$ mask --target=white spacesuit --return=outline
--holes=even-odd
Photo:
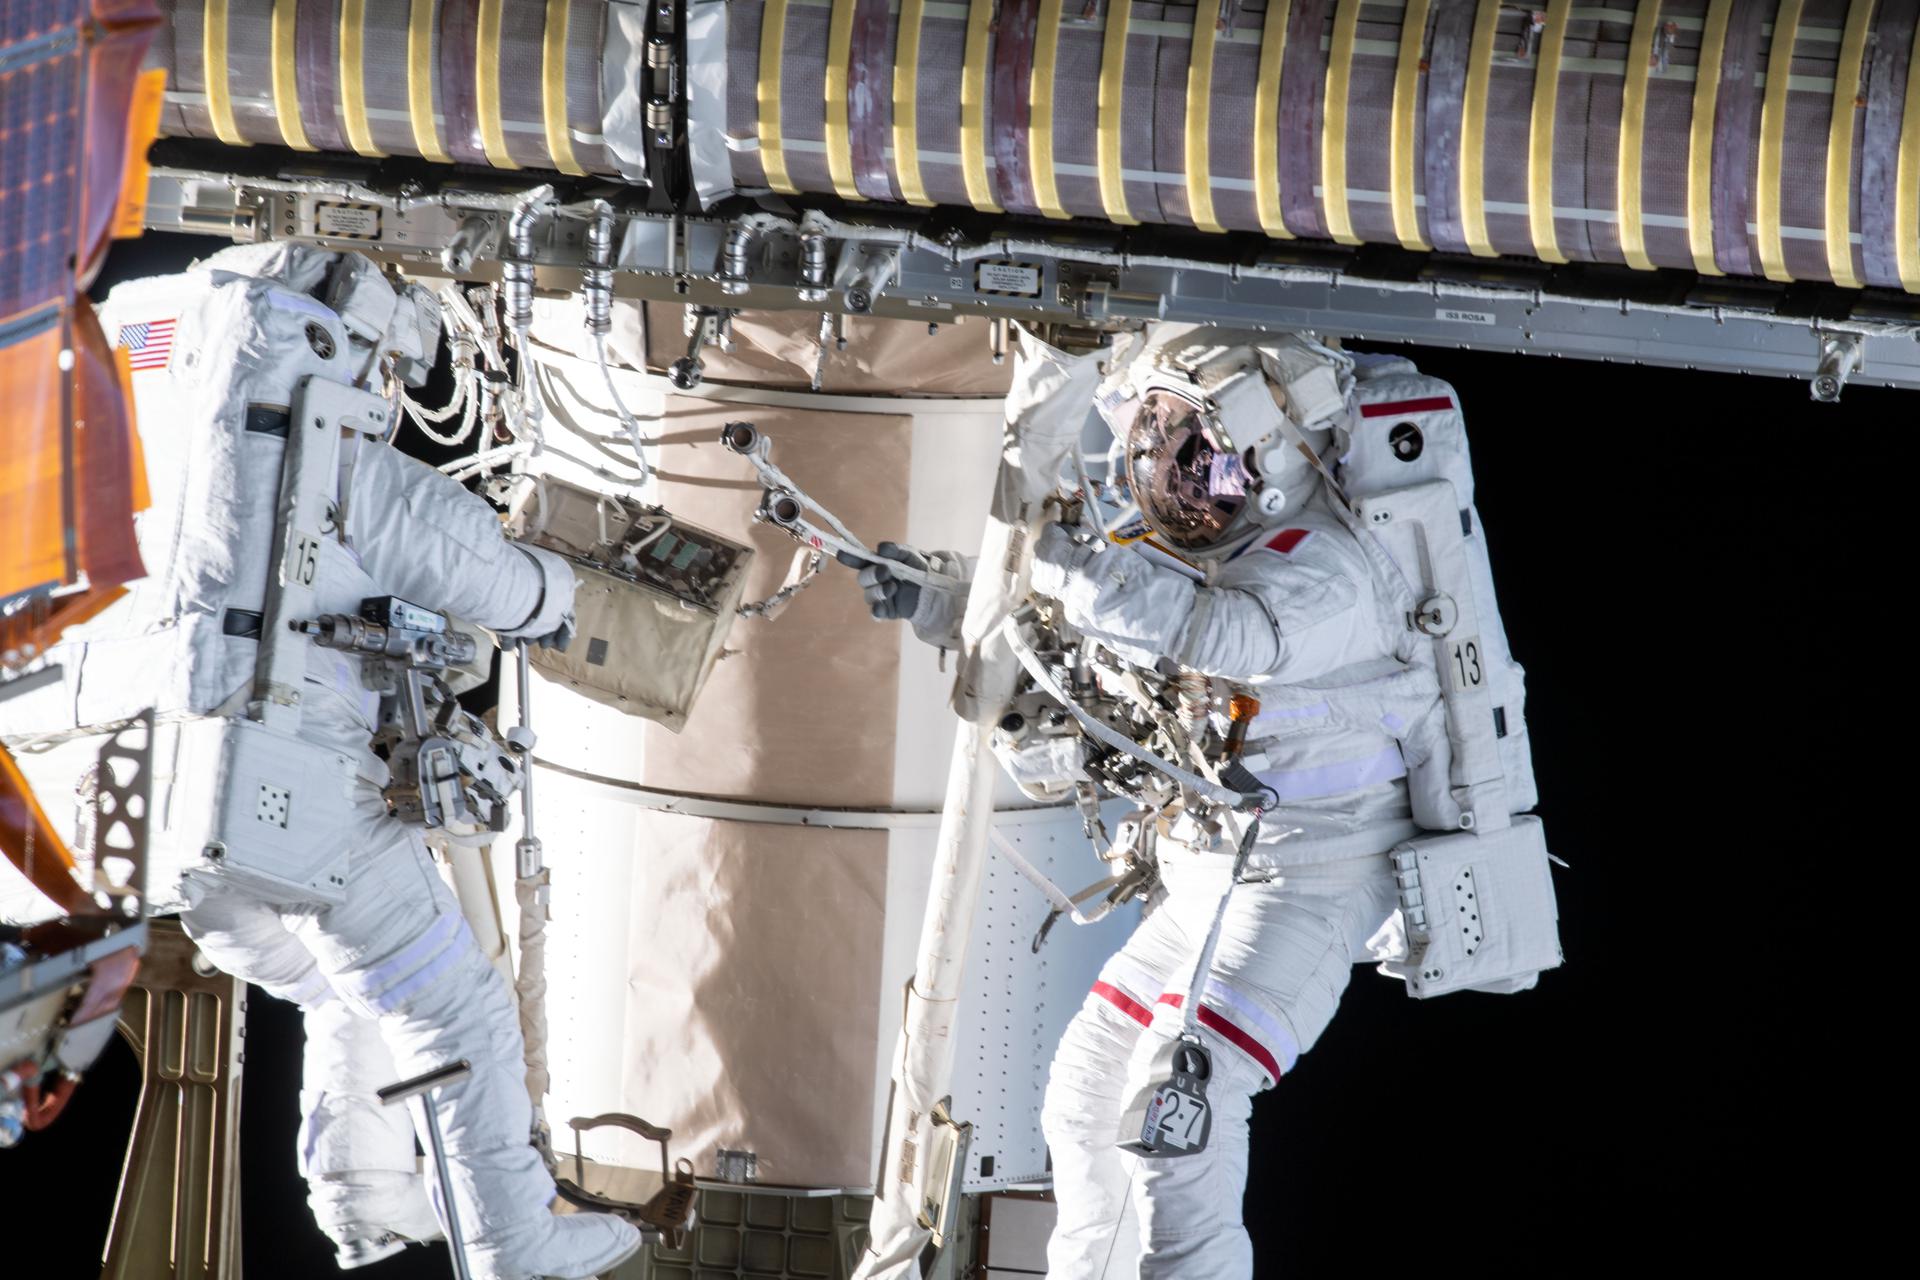
[[[1097,404],[1117,437],[1112,455],[1140,516],[1099,539],[1051,524],[1035,547],[1031,589],[1058,602],[1067,624],[1139,667],[1203,673],[1260,699],[1241,759],[1263,787],[1266,809],[1242,877],[1227,896],[1236,845],[1173,822],[1156,844],[1160,882],[1143,923],[1105,967],[1055,1053],[1043,1113],[1060,1216],[1049,1249],[1049,1276],[1062,1280],[1104,1276],[1130,1196],[1139,1219],[1142,1277],[1217,1280],[1252,1276],[1252,1249],[1242,1221],[1252,1097],[1277,1082],[1327,1028],[1355,961],[1393,946],[1398,884],[1387,851],[1417,833],[1416,812],[1446,805],[1444,778],[1430,804],[1409,798],[1408,764],[1436,758],[1446,732],[1438,677],[1412,644],[1391,570],[1322,477],[1371,400],[1423,423],[1459,416],[1451,389],[1400,361],[1355,369],[1350,357],[1290,338],[1166,326],[1115,359]],[[1142,1159],[1121,1151],[1123,1111],[1153,1085],[1185,1023],[1211,1052],[1211,1140],[1198,1155]],[[951,645],[964,602],[940,598],[870,565],[860,577],[875,617],[906,618],[929,643]],[[1204,943],[1218,919],[1219,936],[1194,1020],[1185,1008]],[[918,562],[919,552],[883,547],[889,558]],[[1032,770],[1009,768],[1027,786]]]
[[[332,825],[347,862],[333,902],[245,887],[180,849],[177,900],[187,930],[214,964],[302,1007],[308,1027],[299,1158],[318,1225],[336,1242],[342,1267],[360,1266],[439,1232],[416,1161],[408,1107],[380,1105],[375,1089],[463,1058],[472,1074],[434,1094],[451,1170],[451,1187],[473,1274],[495,1280],[596,1275],[638,1247],[636,1229],[608,1215],[553,1216],[554,1181],[530,1140],[533,1116],[513,995],[476,944],[417,829],[390,817],[380,794],[389,770],[370,748],[379,707],[357,656],[309,645],[298,733],[352,761],[352,793],[335,792],[339,812],[295,816]],[[74,634],[54,658],[65,666],[65,685],[8,710],[0,729],[12,741],[67,737],[154,705],[160,713],[159,759],[166,759],[169,729],[244,712],[253,684],[288,429],[303,379],[365,385],[383,358],[433,359],[433,300],[414,288],[397,291],[368,261],[295,246],[230,249],[182,276],[124,285],[106,305],[107,327],[174,323],[169,367],[136,374],[141,435],[154,498],[137,531],[150,576],[110,615]],[[569,621],[575,582],[563,559],[507,541],[492,508],[460,486],[378,440],[344,440],[328,536],[317,549],[312,584],[320,612],[356,614],[363,598],[393,595],[515,639],[549,637]],[[162,785],[154,807],[162,823],[179,820]],[[157,832],[154,862],[164,863],[166,832]]]

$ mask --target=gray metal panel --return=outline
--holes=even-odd
[[[970,261],[918,246],[905,252],[896,282],[875,303],[875,314],[935,321],[952,314],[990,315],[1073,324],[1109,324],[1165,318],[1282,329],[1297,328],[1380,340],[1810,378],[1819,363],[1823,334],[1858,335],[1863,360],[1854,382],[1920,388],[1920,346],[1911,323],[1826,323],[1765,313],[1778,295],[1763,287],[1748,305],[1646,306],[1558,297],[1528,288],[1445,282],[1394,284],[1333,268],[1236,265],[1174,258],[1122,257],[1094,242],[1050,243],[993,241],[990,256],[1033,266],[1040,284],[1031,298],[979,293]],[[791,248],[782,267],[768,267],[743,296],[722,295],[714,271],[725,222],[635,215],[623,233],[617,288],[623,295],[748,308],[821,308],[796,297]],[[265,228],[313,227],[312,207],[320,199],[395,200],[345,182],[300,184],[296,194],[259,180],[238,192],[205,171],[158,169],[154,175],[147,222],[155,229],[204,232],[223,230],[248,239]],[[387,256],[403,266],[434,262],[463,215],[462,198],[498,217],[500,198],[456,191],[412,202],[403,217],[384,218],[379,239],[339,245]],[[543,267],[543,287],[574,288],[583,251],[581,222],[549,219],[540,225],[536,258]],[[865,232],[849,224],[831,249],[836,255]]]
[[[1050,1060],[1069,1019],[1079,1010],[1103,962],[1125,941],[1139,915],[1132,906],[1091,927],[1057,924],[1037,959],[1031,952],[1032,938],[1049,910],[1045,898],[1002,857],[990,851],[968,951],[967,996],[958,1013],[952,1115],[974,1125],[963,1188],[968,1193],[1042,1181],[1050,1176],[1039,1116]],[[1050,823],[1027,823],[1000,831],[1032,864],[1071,892],[1101,877],[1103,869],[1081,831],[1077,815],[1067,814]],[[982,1173],[984,1159],[993,1159],[991,1175]]]
[[[1057,1207],[1053,1201],[1029,1196],[989,1195],[983,1208],[986,1236],[983,1261],[990,1276],[1002,1272],[1023,1275],[1044,1275],[1047,1270],[1046,1246],[1057,1218]]]

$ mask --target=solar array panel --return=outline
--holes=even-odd
[[[29,659],[57,633],[56,613],[99,603],[105,593],[142,572],[133,539],[131,426],[106,338],[78,290],[103,256],[130,145],[128,118],[139,61],[161,19],[151,0],[0,0],[0,665]],[[91,590],[49,609],[48,591],[84,580]],[[157,352],[171,340],[162,333],[150,345]]]
[[[79,207],[86,49],[79,24],[84,8],[77,0],[0,0],[0,325],[71,294],[72,258]]]

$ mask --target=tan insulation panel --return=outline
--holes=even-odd
[[[851,570],[830,562],[816,583],[799,593],[772,622],[742,619],[679,736],[649,729],[644,743],[649,786],[777,803],[882,807],[892,802],[892,739],[898,695],[899,638],[894,629],[873,625]],[[753,601],[778,591],[800,547],[786,534],[749,520],[760,490],[749,464],[717,443],[725,422],[750,419],[773,440],[773,457],[794,481],[861,533],[876,539],[905,528],[912,425],[907,417],[719,404],[675,395],[666,400],[659,499],[675,515],[757,549],[745,593]],[[699,442],[697,449],[674,448],[679,441]]]
[[[925,323],[848,315],[843,319],[844,351],[829,340],[819,391],[827,393],[897,396],[1001,396],[1010,384],[1012,360],[994,365],[986,318],[961,317],[940,321],[931,333]],[[821,359],[819,312],[754,311],[738,314],[732,322],[734,349],[730,354],[710,345],[702,351],[703,375],[709,381],[807,391]],[[661,373],[686,352],[682,309],[664,304],[647,305],[648,364]]]
[[[762,1181],[817,1186],[870,1185],[882,928],[887,868],[887,833],[757,825],[651,812],[639,819],[637,856],[644,860],[644,889],[633,898],[624,1087],[627,1107],[674,1130],[674,1152],[710,1172],[719,1148],[754,1151]]]

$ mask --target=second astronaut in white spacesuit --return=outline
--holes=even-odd
[[[1252,1247],[1242,1221],[1252,1098],[1280,1080],[1327,1027],[1355,964],[1398,905],[1388,850],[1414,834],[1401,739],[1415,722],[1430,722],[1439,697],[1433,673],[1395,659],[1404,627],[1356,534],[1333,505],[1313,455],[1331,466],[1332,426],[1354,411],[1352,371],[1345,358],[1298,344],[1186,329],[1164,332],[1110,374],[1100,402],[1117,439],[1112,457],[1144,519],[1148,538],[1127,546],[1049,526],[1035,547],[1031,589],[1058,602],[1068,624],[1136,665],[1215,676],[1260,698],[1243,757],[1267,792],[1268,807],[1242,879],[1225,902],[1218,946],[1200,996],[1196,1031],[1211,1054],[1212,1139],[1199,1155],[1138,1159],[1120,1150],[1122,1111],[1153,1080],[1156,1054],[1182,1032],[1195,965],[1231,877],[1234,845],[1185,839],[1177,826],[1158,841],[1160,890],[1144,922],[1105,967],[1055,1053],[1043,1113],[1059,1215],[1048,1253],[1053,1280],[1104,1276],[1130,1196],[1139,1217],[1141,1277],[1225,1280],[1253,1275]],[[952,646],[964,602],[915,589],[872,566],[860,578],[875,617],[906,617],[929,642]],[[1318,407],[1273,392],[1288,376],[1321,392]],[[1285,436],[1272,432],[1277,403],[1301,418]],[[1231,403],[1213,401],[1211,390],[1248,371]],[[904,548],[882,548],[895,559],[920,558]]]
[[[608,1214],[553,1215],[554,1181],[531,1139],[533,1115],[513,994],[477,944],[417,829],[390,815],[381,793],[389,768],[371,749],[381,699],[360,656],[304,643],[304,681],[270,695],[299,711],[298,739],[348,761],[338,786],[313,776],[289,782],[291,825],[325,832],[323,854],[346,853],[336,893],[316,897],[237,881],[194,849],[174,850],[184,873],[154,888],[180,908],[185,929],[213,964],[303,1008],[307,1034],[299,1157],[317,1224],[335,1242],[343,1268],[364,1265],[441,1232],[417,1163],[408,1106],[382,1106],[377,1088],[465,1059],[472,1072],[433,1094],[450,1166],[450,1187],[473,1275],[489,1280],[594,1276],[638,1248],[637,1230]],[[67,684],[9,709],[0,733],[57,742],[152,707],[159,713],[158,760],[180,753],[192,726],[242,714],[254,692],[288,434],[317,425],[288,418],[308,382],[362,383],[384,355],[405,344],[409,307],[436,305],[417,290],[398,293],[368,260],[291,246],[227,250],[187,274],[124,285],[107,304],[109,324],[178,325],[170,365],[136,374],[142,438],[153,497],[137,528],[149,575],[118,608],[71,634],[57,654]],[[456,483],[371,437],[342,441],[339,476],[328,478],[328,533],[300,559],[318,613],[357,615],[364,599],[391,595],[528,642],[555,635],[570,621],[575,578],[560,557],[508,541],[492,508]],[[156,785],[156,812],[179,822],[177,790],[218,762],[181,756]]]

